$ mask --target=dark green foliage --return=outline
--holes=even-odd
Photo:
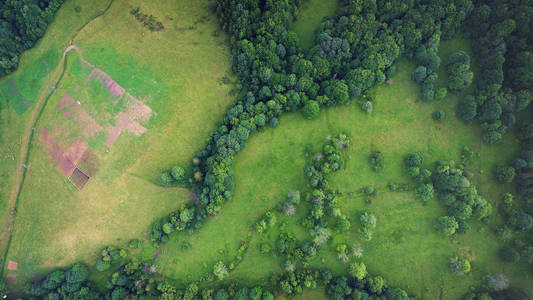
[[[473,78],[473,73],[470,69],[470,57],[463,51],[459,51],[450,55],[447,60],[446,64],[449,75],[448,82],[448,89],[453,92],[457,93],[469,87],[472,82]]]
[[[447,89],[443,87],[444,88],[440,88],[436,90],[435,95],[435,99],[437,100],[441,100],[445,98],[447,94]]]
[[[313,119],[319,117],[320,107],[317,101],[312,100],[308,100],[304,105],[302,112],[305,118],[309,119]]]
[[[48,25],[53,19],[56,12],[65,0],[49,0],[45,1],[0,1],[0,78],[14,71],[18,66],[20,54],[25,50],[33,47],[37,41],[43,36]]]
[[[422,155],[419,153],[411,153],[413,154],[409,154],[404,158],[404,162],[407,167],[420,167],[423,163],[424,160]]]
[[[432,117],[435,121],[442,121],[444,119],[445,115],[446,114],[442,111],[440,110],[436,110],[438,111],[433,112]]]
[[[514,249],[510,247],[504,247],[500,249],[499,253],[500,257],[503,261],[516,263],[517,262],[520,260],[520,254]]]
[[[456,109],[457,114],[460,119],[466,122],[468,122],[472,120],[476,117],[477,113],[477,104],[474,97],[472,96],[467,96],[462,99],[459,102]]]
[[[421,84],[426,78],[428,74],[427,68],[423,66],[419,66],[414,70],[413,75],[413,80],[417,83]]]
[[[159,175],[158,180],[158,181],[161,185],[166,186],[170,186],[174,181],[174,180],[170,172],[163,172]]]
[[[369,158],[369,163],[371,164],[372,168],[375,172],[379,172],[382,170],[383,166],[383,156],[382,152],[378,151],[373,151]]]
[[[522,211],[518,211],[512,216],[511,221],[511,223],[516,229],[521,230],[527,230],[533,227],[533,217],[527,213]]]
[[[140,11],[140,7],[138,7],[131,10],[130,13],[135,16],[135,18],[147,28],[152,31],[159,31],[163,29],[164,29],[164,27],[163,23],[159,21],[152,15],[148,15],[141,12]]]
[[[459,225],[454,217],[447,216],[443,216],[438,219],[437,228],[438,228],[440,232],[447,236],[453,235],[456,231]]]
[[[515,175],[515,171],[514,167],[501,165],[496,167],[495,172],[495,176],[498,182],[503,184],[511,182],[514,179]]]

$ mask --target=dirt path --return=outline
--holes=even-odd
[[[31,145],[37,131],[37,125],[50,98],[54,93],[65,73],[66,69],[66,54],[73,50],[80,52],[79,48],[73,44],[74,40],[81,31],[89,24],[96,19],[104,15],[110,8],[114,0],[110,0],[105,9],[91,18],[75,32],[69,42],[70,46],[65,49],[63,53],[60,61],[53,71],[49,75],[49,79],[39,92],[35,106],[31,114],[30,119],[23,134],[19,158],[16,178],[8,199],[8,207],[12,208],[9,213],[7,225],[0,235],[0,245],[5,245],[5,251],[2,256],[0,274],[0,281],[4,276],[4,272],[7,258],[14,230],[15,221],[19,202],[20,194],[22,190],[26,176],[28,163],[30,157]],[[7,239],[7,245],[5,244]]]

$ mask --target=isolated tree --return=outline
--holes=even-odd
[[[376,223],[377,219],[376,219],[375,215],[367,212],[364,212],[360,217],[360,221],[362,226],[366,228],[372,229],[376,227]]]
[[[455,274],[459,275],[463,275],[470,272],[471,267],[470,263],[467,259],[462,257],[455,256],[450,259],[450,267]]]

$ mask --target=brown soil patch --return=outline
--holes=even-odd
[[[51,135],[49,131],[46,127],[43,127],[39,134],[39,140],[44,144],[48,151],[49,159],[54,166],[66,177],[70,177],[76,168],[76,165],[88,157],[90,153],[90,150],[86,142],[82,138],[77,138],[71,146],[64,152]]]
[[[74,165],[78,165],[81,161],[85,160],[89,155],[90,151],[88,144],[81,138],[77,137],[74,142],[65,152],[65,157],[67,157]]]
[[[13,284],[17,282],[17,276],[13,274],[8,274],[6,277],[6,278],[8,282]]]
[[[116,141],[120,135],[123,131],[127,131],[137,136],[142,135],[147,129],[138,122],[144,122],[148,121],[151,115],[151,109],[146,105],[140,101],[132,97],[128,97],[128,112],[120,112],[116,117],[116,126],[109,126],[108,131],[108,136],[106,142],[106,146],[111,147]]]
[[[90,177],[78,168],[77,167],[69,178],[70,180],[73,184],[75,186],[80,190],[87,184],[90,178]]]
[[[73,110],[65,110],[67,111],[63,111],[62,113],[64,117],[68,119],[72,114],[73,112]]]
[[[103,128],[98,124],[96,120],[89,115],[85,110],[79,110],[78,114],[77,112],[76,120],[80,123],[82,131],[84,135],[84,136],[88,137],[92,136],[97,133],[103,131]]]
[[[58,165],[61,160],[63,156],[63,152],[62,150],[55,140],[51,135],[49,131],[46,127],[44,127],[40,130],[39,135],[39,141],[44,144],[44,145],[47,149],[48,150],[49,158],[53,165]]]
[[[109,90],[111,96],[114,97],[122,97],[122,96],[125,92],[124,88],[122,87],[107,74],[100,69],[98,68],[94,68],[91,72],[86,78],[86,82],[88,82],[92,80],[96,80],[100,82],[103,86]],[[117,99],[115,103],[119,101]]]
[[[7,270],[13,271],[17,270],[18,266],[18,263],[14,261],[9,261],[8,264],[7,268],[9,269]]]
[[[63,108],[64,108],[71,105],[75,103],[75,101],[70,95],[65,93],[60,100],[55,108],[59,111],[63,110]]]

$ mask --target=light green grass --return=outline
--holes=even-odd
[[[150,3],[142,1],[127,2],[117,0],[103,17],[95,20],[83,29],[72,43],[80,47],[80,55],[73,51],[67,55],[67,72],[51,98],[38,127],[46,126],[53,131],[62,147],[68,146],[73,139],[80,136],[80,128],[71,119],[66,120],[55,108],[62,95],[67,92],[83,102],[81,106],[103,123],[107,117],[99,115],[118,113],[106,101],[108,96],[99,84],[85,84],[86,70],[82,70],[78,61],[79,55],[104,71],[134,96],[145,102],[153,111],[151,120],[143,125],[148,129],[140,138],[123,132],[108,154],[104,152],[105,137],[101,136],[87,139],[93,151],[99,158],[99,169],[82,191],[78,191],[48,162],[46,149],[35,138],[30,162],[31,166],[21,195],[16,228],[8,259],[18,261],[18,288],[27,280],[57,267],[65,267],[78,260],[93,265],[101,248],[109,244],[124,246],[130,238],[145,238],[152,222],[176,209],[189,198],[188,190],[158,187],[155,183],[158,174],[176,164],[187,165],[201,148],[234,98],[229,93],[232,85],[221,85],[219,79],[229,73],[229,51],[225,43],[225,35],[215,37],[212,32],[219,29],[215,17],[207,9],[208,1],[167,1]],[[140,25],[129,12],[136,5],[163,20],[166,30],[152,33]],[[180,30],[193,25],[202,15],[210,15],[207,22],[197,24],[195,30]],[[65,11],[72,9],[73,3],[60,8],[57,20],[63,22]],[[58,34],[53,23],[45,37]]]
[[[297,15],[297,20],[292,24],[290,29],[297,33],[300,45],[304,49],[309,49],[313,44],[316,32],[323,18],[327,16],[334,16],[338,5],[339,0],[309,0],[304,2]]]
[[[310,147],[318,152],[327,135],[345,132],[351,137],[352,144],[346,153],[347,160],[346,169],[331,176],[330,182],[341,192],[357,191],[364,186],[371,185],[380,189],[381,193],[371,204],[367,204],[360,198],[353,199],[341,198],[341,206],[353,225],[349,234],[338,234],[328,243],[320,256],[313,262],[312,266],[332,268],[335,273],[345,273],[348,268],[337,260],[335,250],[337,244],[346,243],[350,247],[355,241],[364,247],[363,260],[371,273],[385,277],[390,284],[404,288],[411,294],[426,299],[444,298],[458,299],[487,274],[502,271],[511,278],[511,285],[528,290],[529,279],[525,267],[502,263],[496,255],[501,244],[485,225],[471,220],[472,228],[468,234],[453,239],[445,238],[433,229],[434,220],[446,213],[443,207],[436,199],[425,205],[412,193],[387,193],[384,188],[390,182],[408,182],[403,165],[404,154],[421,151],[429,168],[436,159],[449,159],[459,161],[461,149],[466,145],[481,155],[466,166],[474,175],[473,180],[481,194],[494,205],[493,225],[498,223],[497,207],[502,193],[512,189],[511,185],[503,186],[494,182],[491,171],[496,164],[503,163],[512,158],[518,149],[513,132],[508,133],[501,144],[489,146],[481,142],[479,125],[465,125],[454,116],[454,104],[470,90],[458,95],[450,95],[441,102],[424,103],[419,101],[419,86],[411,81],[412,64],[400,60],[398,64],[399,72],[393,77],[392,84],[377,87],[375,108],[372,114],[363,113],[357,104],[323,110],[317,120],[304,120],[299,113],[286,115],[280,119],[281,125],[275,129],[267,129],[250,138],[244,150],[236,156],[235,174],[236,186],[234,198],[226,204],[219,215],[207,221],[207,225],[190,238],[177,235],[164,249],[165,254],[159,262],[162,274],[185,281],[210,272],[214,263],[220,259],[227,261],[233,254],[216,250],[229,246],[236,250],[242,232],[249,230],[259,215],[284,200],[289,189],[308,189],[303,173],[305,162],[304,152]],[[229,277],[251,284],[267,280],[270,275],[280,271],[281,258],[260,254],[258,248],[260,243],[270,243],[274,249],[278,230],[254,238],[242,262]],[[363,242],[358,237],[358,217],[363,210],[375,213],[379,221],[372,242]],[[467,255],[472,261],[472,273],[458,278],[449,271],[448,258],[455,254]],[[385,156],[385,167],[381,173],[373,173],[367,159],[373,150],[381,150]],[[302,204],[287,226],[301,240],[310,236],[300,228],[299,219],[306,213]],[[443,43],[442,50],[448,52],[460,49],[469,50],[465,40],[457,39]],[[446,112],[446,119],[439,123],[432,119],[431,114],[436,108]],[[186,251],[179,250],[180,242],[186,239],[192,240],[192,247]]]

